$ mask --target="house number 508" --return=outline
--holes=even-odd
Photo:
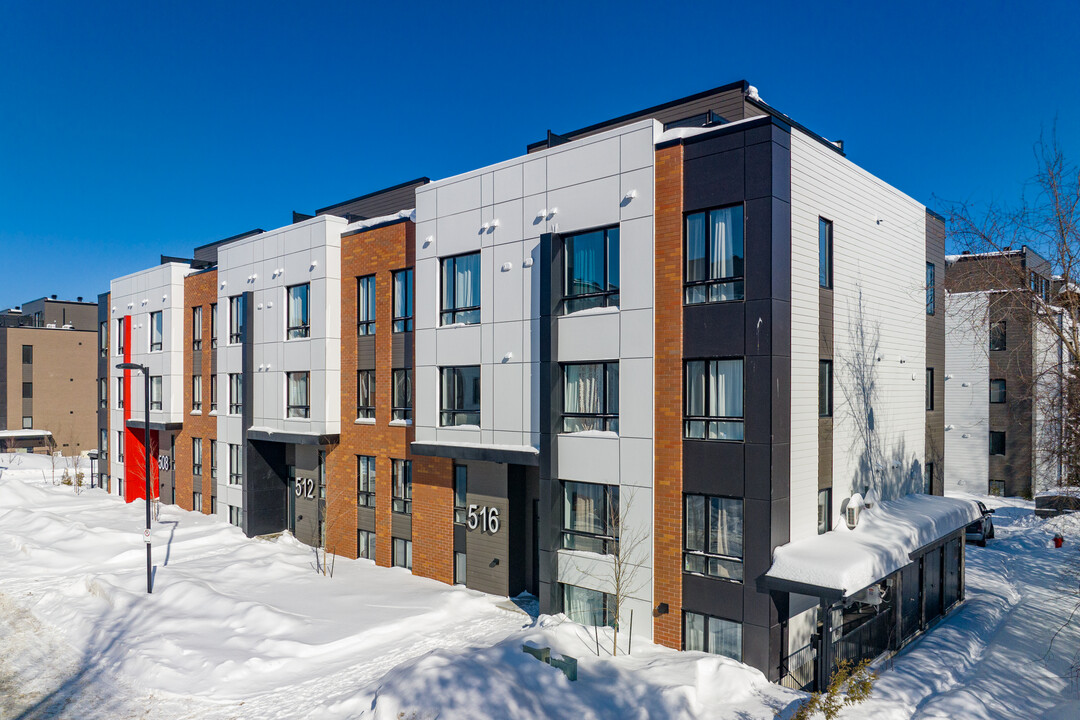
[[[498,508],[472,504],[468,506],[467,523],[468,530],[475,530],[479,527],[481,531],[493,534],[498,532],[500,525],[499,512]]]

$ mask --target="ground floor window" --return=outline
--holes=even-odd
[[[192,507],[194,511],[202,512],[202,492],[193,492]]]
[[[699,651],[726,656],[742,662],[742,627],[741,623],[692,612],[684,612],[683,650]]]
[[[989,480],[989,486],[988,491],[990,495],[997,496],[1004,496],[1005,492],[1005,482],[1002,480]]]
[[[124,497],[124,480],[121,476],[116,478],[117,484],[117,491],[119,496]]]
[[[358,530],[358,558],[374,560],[376,556],[376,537],[374,532]]]
[[[460,552],[454,552],[454,584],[466,584],[466,553]]]
[[[210,512],[212,516],[217,514],[217,496],[211,496],[211,508]]]
[[[241,507],[229,505],[229,522],[233,525],[240,527],[242,522],[241,515]]]
[[[397,567],[401,567],[412,570],[412,541],[399,538],[393,538],[392,551],[392,564]]]
[[[357,503],[359,507],[375,507],[375,457],[358,455],[357,460]]]
[[[817,502],[817,530],[818,534],[824,534],[830,530],[831,516],[832,488],[819,490]]]
[[[563,608],[566,615],[574,622],[589,626],[609,626],[614,624],[614,598],[607,593],[577,586],[566,584],[562,584]]]
[[[685,495],[685,524],[684,571],[734,581],[743,581],[743,504],[741,499],[699,495]]]

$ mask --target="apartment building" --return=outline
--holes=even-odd
[[[97,406],[94,357],[96,341],[95,303],[62,301],[53,296],[36,300],[0,312],[0,431],[7,431],[2,443],[13,449],[37,451],[60,450],[66,455],[82,454],[97,447],[93,421]]]
[[[947,488],[955,491],[1031,497],[1041,490],[1061,486],[1064,470],[1060,455],[1064,390],[1069,364],[1060,340],[1034,313],[1047,313],[1064,329],[1072,321],[1060,305],[1062,280],[1054,276],[1051,264],[1027,245],[1014,250],[949,256],[945,277],[947,297],[946,456]]]
[[[730,655],[798,688],[819,685],[839,658],[857,660],[897,649],[962,599],[963,528],[974,512],[966,502],[943,498],[944,394],[943,224],[939,216],[849,161],[841,144],[827,141],[765,103],[747,83],[739,82],[534,143],[519,157],[431,183],[425,178],[302,215],[283,228],[228,239],[196,254],[113,282],[109,331],[126,338],[119,356],[154,359],[162,391],[149,428],[158,449],[162,498],[227,517],[251,536],[289,530],[305,543],[487,592],[537,594],[542,612],[562,612],[585,624],[612,624],[667,646]],[[140,427],[117,410],[110,419],[110,442],[119,427],[141,444]],[[112,371],[116,392],[133,397],[122,372]],[[883,528],[908,528],[874,543]]]

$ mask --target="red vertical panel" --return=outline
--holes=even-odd
[[[123,412],[125,444],[125,458],[124,462],[125,474],[125,501],[129,502],[144,497],[144,460],[142,440],[142,433],[127,427],[127,421],[131,418],[133,401],[132,392],[132,371],[126,368],[123,372],[123,382],[125,405]],[[132,315],[124,316],[123,340],[124,344],[124,363],[130,363],[132,351]]]

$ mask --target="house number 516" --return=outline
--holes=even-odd
[[[467,523],[468,530],[474,530],[479,527],[481,531],[493,534],[498,532],[500,525],[499,512],[498,508],[472,504],[468,506]]]

